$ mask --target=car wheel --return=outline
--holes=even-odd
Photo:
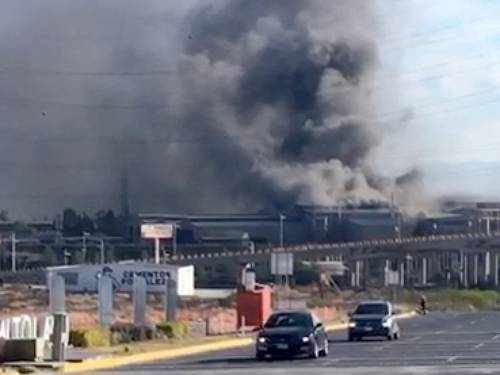
[[[329,344],[328,339],[325,339],[324,342],[324,346],[322,350],[320,351],[320,355],[321,357],[325,357],[328,356],[329,352]]]
[[[393,334],[391,333],[389,333],[388,337],[387,335],[387,340],[390,341],[392,341],[393,337]]]
[[[399,340],[400,336],[400,334],[398,330],[397,332],[395,332],[393,336],[394,340]]]
[[[355,341],[355,337],[352,335],[348,335],[348,341],[351,342]]]
[[[258,361],[262,361],[266,359],[266,358],[265,354],[261,352],[257,352],[256,357]]]
[[[319,348],[316,342],[314,342],[313,345],[313,347],[310,354],[310,358],[315,359],[319,358],[320,354]]]

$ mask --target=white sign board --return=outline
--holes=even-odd
[[[144,278],[138,276],[134,276],[133,281],[133,320],[135,325],[142,325],[146,323],[146,303],[147,293],[146,288],[147,286]]]
[[[399,271],[387,270],[385,272],[385,282],[386,286],[390,286],[399,285],[400,280],[399,275]]]
[[[293,275],[293,253],[283,253],[271,253],[271,274],[274,275],[289,275],[289,276]]]
[[[64,278],[57,274],[48,273],[49,300],[50,310],[52,314],[57,314],[66,312],[66,305],[65,300],[66,296],[65,289],[65,282]]]
[[[114,292],[132,292],[134,276],[138,276],[144,278],[146,283],[147,292],[157,292],[164,293],[167,280],[170,277],[177,282],[177,292],[179,296],[192,296],[194,293],[194,266],[179,266],[164,264],[157,264],[137,262],[125,262],[123,263],[113,263],[101,265],[78,265],[49,267],[47,271],[61,276],[65,279],[66,290],[70,292],[82,292],[97,293],[98,289],[98,279],[100,275],[108,276],[112,282]]]
[[[173,237],[173,224],[165,223],[150,223],[146,224],[141,224],[141,237],[147,239],[168,239]]]
[[[99,312],[99,317],[100,325],[106,327],[112,325],[113,321],[113,284],[111,279],[107,276],[100,276],[98,279],[98,290]]]

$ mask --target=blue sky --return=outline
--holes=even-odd
[[[428,173],[429,188],[435,192],[449,191],[490,196],[496,195],[494,184],[500,184],[500,28],[498,21],[500,14],[500,2],[480,0],[401,0],[393,1],[379,0],[377,9],[381,37],[379,46],[380,54],[380,63],[376,78],[377,120],[388,130],[380,147],[375,153],[374,163],[384,168],[388,174],[402,172],[410,166],[419,167]]]

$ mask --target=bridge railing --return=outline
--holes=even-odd
[[[232,257],[236,257],[244,255],[258,255],[269,254],[277,252],[298,252],[337,249],[344,249],[383,246],[395,246],[403,244],[413,244],[434,242],[444,242],[458,240],[470,240],[485,239],[500,238],[500,232],[496,232],[488,234],[480,232],[474,233],[464,233],[407,237],[370,240],[355,241],[331,243],[309,243],[301,245],[294,245],[282,247],[273,246],[273,247],[258,248],[253,251],[247,249],[243,250],[215,252],[206,252],[186,255],[180,254],[170,257],[170,260],[175,261],[210,258]]]

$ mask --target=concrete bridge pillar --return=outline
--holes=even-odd
[[[491,279],[490,280],[491,272],[491,255],[489,251],[488,250],[485,254],[484,267],[484,279],[486,283],[489,283]]]
[[[404,287],[405,285],[405,262],[404,260],[400,263],[399,278],[400,286]]]
[[[466,253],[462,250],[460,253],[461,255],[461,264],[460,281],[462,285],[466,288],[470,287],[469,286],[468,273],[468,257]]]
[[[355,265],[356,283],[356,287],[359,288],[361,284],[360,279],[361,281],[361,261],[357,260],[356,259]]]
[[[477,286],[479,283],[479,256],[476,252],[474,255],[473,253],[473,286]]]
[[[427,283],[427,258],[425,257],[424,256],[421,260],[421,273],[422,271],[421,278],[421,283],[424,287]]]
[[[356,260],[352,263],[351,270],[351,287],[354,288],[359,288],[360,284],[360,283],[361,261],[357,260]]]
[[[493,268],[492,266],[493,280],[494,286],[497,287],[499,286],[499,273],[498,269],[499,265],[499,257],[498,253],[495,253],[493,257]]]
[[[385,261],[384,270],[384,286],[387,287],[389,286],[389,281],[388,277],[390,269],[390,261],[386,259]]]

